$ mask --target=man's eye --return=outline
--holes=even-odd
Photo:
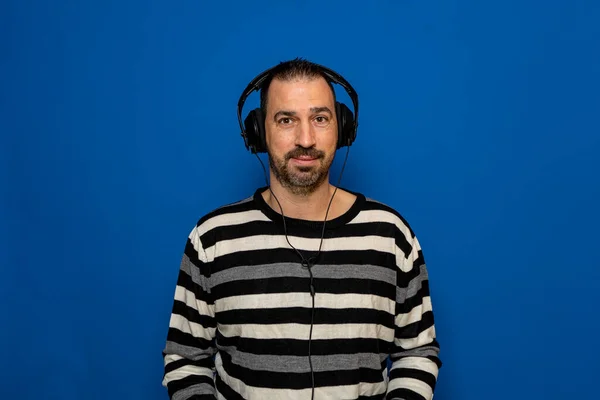
[[[328,118],[324,116],[317,116],[315,119],[315,121],[319,124],[324,124],[328,122]]]
[[[285,118],[281,118],[279,121],[280,124],[287,124],[291,123],[291,119],[286,117]]]

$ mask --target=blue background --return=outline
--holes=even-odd
[[[4,1],[0,7],[0,158],[1,328],[0,399],[167,399],[161,384],[163,348],[179,262],[187,235],[198,217],[220,205],[246,197],[264,180],[259,162],[244,148],[235,116],[239,92],[256,74],[280,61],[301,56],[336,69],[356,87],[361,101],[359,134],[350,154],[342,185],[394,206],[410,221],[422,243],[429,268],[443,362],[436,400],[556,399],[597,398],[600,272],[598,257],[600,187],[598,154],[600,149],[600,1],[360,1],[278,1],[228,2],[127,0],[94,2]],[[333,178],[339,171],[345,150],[338,153]],[[259,103],[255,92],[244,111]]]

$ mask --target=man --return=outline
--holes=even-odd
[[[261,107],[246,120],[246,139],[255,152],[268,151],[270,184],[246,199],[215,210],[200,218],[188,238],[180,268],[164,356],[164,385],[172,399],[392,399],[415,400],[432,399],[440,365],[427,274],[421,247],[411,228],[398,212],[357,192],[331,185],[329,173],[336,149],[352,142],[344,137],[356,129],[356,121],[336,103],[331,72],[309,61],[297,59],[276,65],[261,81]]]

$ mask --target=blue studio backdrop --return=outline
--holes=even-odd
[[[0,4],[0,199],[1,327],[0,398],[60,400],[167,399],[161,384],[163,349],[180,258],[187,235],[199,216],[221,205],[246,197],[264,181],[259,161],[246,151],[237,125],[236,104],[241,91],[256,74],[278,62],[299,56],[326,65],[344,75],[357,89],[361,101],[359,136],[351,149],[341,185],[392,205],[408,219],[420,239],[429,268],[442,361],[436,400],[565,399],[597,399],[600,286],[599,225],[600,4],[595,1],[255,1],[251,2],[159,1],[9,1]],[[339,173],[345,150],[339,151],[332,177]],[[257,93],[252,95],[244,112],[259,104]],[[350,102],[340,87],[340,99]]]

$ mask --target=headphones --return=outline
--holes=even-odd
[[[265,115],[260,107],[250,111],[243,123],[242,120],[242,110],[247,97],[254,91],[260,90],[265,80],[271,76],[273,72],[278,66],[266,70],[257,76],[251,81],[243,92],[238,102],[238,120],[246,148],[253,153],[263,153],[267,152],[265,127]],[[354,113],[344,104],[336,101],[335,108],[336,116],[338,123],[338,138],[337,149],[346,146],[351,146],[356,137],[358,124],[358,97],[356,92],[349,82],[336,72],[326,67],[316,64],[321,73],[331,82],[338,84],[344,88],[353,102]]]

